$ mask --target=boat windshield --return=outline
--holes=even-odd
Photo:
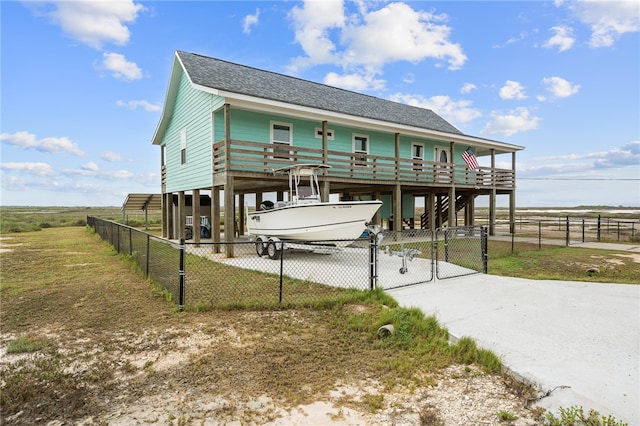
[[[310,168],[300,168],[296,169],[292,169],[290,173],[290,190],[294,204],[304,204],[317,203],[321,201],[320,197],[319,184],[315,170]]]

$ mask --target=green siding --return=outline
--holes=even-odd
[[[166,146],[167,191],[173,192],[198,188],[209,188],[212,184],[212,143],[224,140],[224,99],[192,88],[186,76],[182,74],[171,121],[161,142]],[[233,108],[230,112],[231,134],[232,139],[270,144],[270,122],[275,121],[293,125],[293,147],[322,149],[322,140],[315,137],[315,129],[322,127],[322,121],[306,120]],[[395,135],[361,128],[336,125],[328,123],[328,128],[334,131],[334,140],[328,140],[328,150],[352,153],[352,138],[355,133],[369,136],[369,154],[374,156],[395,157]],[[425,161],[434,161],[434,145],[447,146],[444,143],[401,135],[400,140],[400,158],[411,158],[411,147],[414,142],[424,144]],[[184,166],[180,164],[181,138],[182,128],[187,130],[187,162]],[[467,146],[456,145],[454,163],[463,164],[461,153]]]
[[[225,101],[220,98],[192,88],[184,73],[181,79],[171,120],[163,139],[162,143],[166,148],[165,160],[167,177],[166,188],[168,192],[186,191],[198,188],[210,188],[212,183],[211,111],[220,106]],[[181,133],[185,128],[187,137],[186,154],[186,164],[181,164]]]

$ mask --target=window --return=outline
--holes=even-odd
[[[292,124],[272,121],[271,124],[271,142],[274,146],[273,151],[274,153],[273,158],[290,160],[290,151],[281,147],[287,145],[288,146],[292,145]]]
[[[354,165],[358,166],[367,167],[367,158],[369,147],[369,139],[367,135],[363,135],[353,134],[353,141]]]
[[[187,133],[186,129],[182,129],[180,135],[181,142],[180,159],[180,164],[182,165],[186,165],[187,157],[186,159],[187,138]]]
[[[327,140],[334,140],[334,131],[330,129],[327,129]],[[315,137],[321,139],[322,139],[322,128],[315,128]]]
[[[424,145],[417,143],[412,143],[412,154],[413,166],[413,170],[420,173],[423,169],[422,163],[424,159]]]
[[[435,167],[436,180],[440,182],[451,182],[452,178],[452,171],[448,163],[450,162],[449,153],[449,147],[440,146],[436,146],[434,152],[434,161],[438,163],[446,163],[444,164],[437,164]]]

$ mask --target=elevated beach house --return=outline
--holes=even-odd
[[[273,174],[273,170],[295,163],[310,163],[330,165],[320,176],[322,199],[379,199],[385,202],[374,220],[388,228],[399,229],[410,227],[432,229],[443,226],[470,225],[474,222],[475,199],[480,196],[488,197],[490,233],[495,222],[496,196],[508,195],[511,217],[515,209],[515,153],[524,147],[466,135],[432,111],[192,53],[177,51],[174,58],[163,111],[152,142],[161,148],[163,236],[169,238],[184,237],[186,219],[195,227],[194,237],[198,238],[201,218],[205,216],[211,225],[211,238],[219,243],[224,228],[224,242],[231,242],[245,230],[245,203],[258,206],[266,195],[283,199],[289,189],[286,175]],[[464,160],[468,154],[476,158],[490,156],[490,167],[475,167]],[[511,154],[511,169],[495,168],[496,155]],[[424,206],[424,214],[416,215],[416,204]]]

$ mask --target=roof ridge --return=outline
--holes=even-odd
[[[305,83],[309,83],[331,89],[345,92],[353,95],[367,97],[374,99],[378,101],[383,101],[405,106],[421,110],[429,111],[434,113],[436,112],[429,108],[420,107],[379,97],[372,95],[355,91],[310,80],[274,71],[263,69],[248,65],[238,63],[223,59],[208,56],[196,53],[176,50],[176,52],[200,57],[209,60],[214,60],[226,63],[231,65],[253,70],[258,72],[274,74],[275,75],[298,80]]]

